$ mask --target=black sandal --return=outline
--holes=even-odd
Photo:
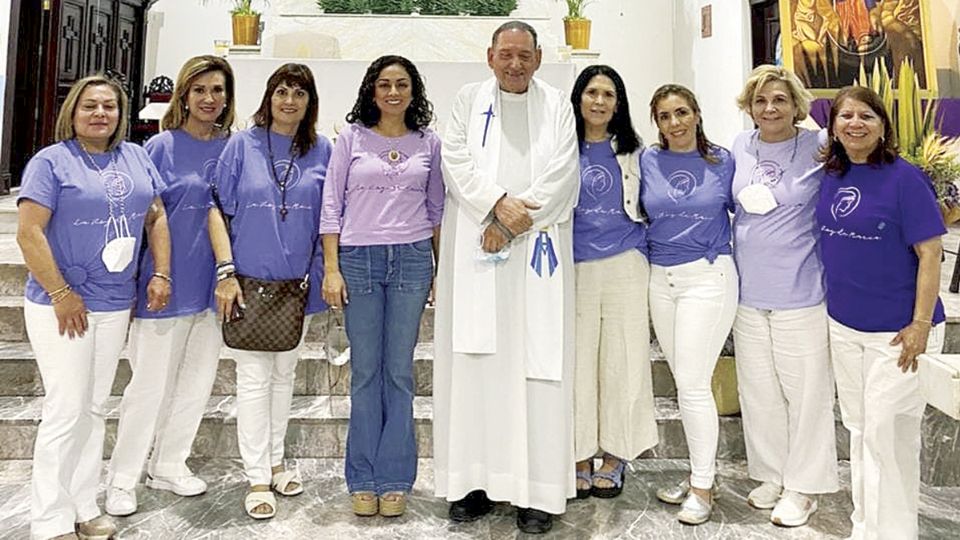
[[[599,470],[593,473],[593,482],[598,478],[607,479],[615,485],[608,487],[599,487],[592,484],[590,495],[595,497],[607,499],[616,497],[621,494],[625,480],[625,472],[626,462],[623,460],[618,460],[618,464],[612,471],[605,471]]]
[[[593,488],[592,483],[592,479],[594,472],[593,460],[592,457],[589,461],[589,471],[584,471],[576,470],[576,479],[585,481],[590,487],[582,490],[579,486],[579,482],[576,490],[576,499],[580,499],[580,500],[588,498],[591,494]]]

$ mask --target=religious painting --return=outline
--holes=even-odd
[[[830,97],[840,88],[851,84],[858,79],[862,64],[868,74],[872,72],[874,65],[883,59],[895,86],[900,67],[904,61],[909,61],[917,75],[923,97],[936,97],[936,73],[930,45],[931,38],[928,0],[780,0],[781,42],[784,65],[796,73],[809,89],[818,97]]]

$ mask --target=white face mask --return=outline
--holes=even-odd
[[[126,217],[122,216],[118,219],[111,216],[108,220],[105,233],[105,245],[101,253],[101,258],[108,272],[116,273],[125,270],[133,260],[136,243],[136,238],[130,235]],[[109,240],[109,234],[112,223],[116,238]]]
[[[772,192],[768,186],[761,183],[749,185],[737,194],[737,199],[746,212],[759,215],[764,215],[776,208],[778,204]]]

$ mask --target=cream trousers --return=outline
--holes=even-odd
[[[576,354],[574,400],[575,422],[575,460],[583,461],[603,451],[625,460],[633,459],[658,443],[651,375],[648,303],[649,265],[645,256],[634,249],[607,258],[576,263]]]
[[[834,383],[829,356],[827,313],[824,303],[809,307],[784,310],[765,310],[740,305],[733,328],[736,350],[736,365],[743,426],[750,477],[761,482],[773,482],[790,490],[808,494],[835,492],[838,488],[836,442],[834,408]]]
[[[140,477],[146,457],[151,454],[148,472],[151,476],[173,477],[188,476],[192,473],[185,463],[205,411],[217,371],[221,343],[220,330],[213,312],[206,310],[198,314],[159,319],[134,319],[130,329],[130,362],[133,375],[123,394],[116,442],[110,462],[110,484],[118,488],[133,489]]]
[[[831,352],[843,422],[850,434],[851,491],[854,508],[852,538],[858,540],[910,540],[918,537],[918,506],[920,477],[921,424],[926,403],[920,392],[918,375],[913,372],[904,373],[896,366],[902,347],[888,345],[897,333],[889,332],[860,332],[830,319],[829,324]],[[942,350],[946,325],[940,324],[933,328],[929,335],[926,353],[937,354]]]

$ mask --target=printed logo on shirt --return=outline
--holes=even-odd
[[[766,160],[757,162],[752,171],[750,185],[759,183],[772,188],[777,185],[781,181],[784,174],[784,170],[777,162],[769,160]]]
[[[686,170],[679,170],[668,176],[667,181],[671,187],[668,191],[668,196],[676,203],[691,196],[702,183],[703,179]]]
[[[381,161],[382,170],[384,175],[390,177],[395,177],[405,172],[409,166],[409,155],[397,149],[387,149],[377,154]]]
[[[114,204],[121,204],[133,191],[133,182],[130,176],[124,172],[113,169],[103,170],[101,177],[104,183],[105,192],[109,201]]]
[[[286,177],[286,189],[289,190],[296,186],[299,182],[301,177],[301,171],[299,165],[288,159],[277,160],[273,165],[274,169],[276,182],[283,182]],[[279,190],[279,186],[275,183],[275,188]],[[289,172],[289,177],[288,175],[288,171],[291,167],[293,168]]]
[[[590,165],[581,172],[581,177],[586,193],[590,195],[594,200],[598,200],[613,188],[613,176],[608,169],[600,165]]]
[[[221,161],[217,158],[212,158],[205,161],[202,166],[202,174],[204,179],[209,183],[213,181],[216,170]]]
[[[861,199],[861,194],[858,188],[851,186],[839,188],[835,195],[833,202],[830,207],[831,213],[835,221],[845,217],[856,211]]]

